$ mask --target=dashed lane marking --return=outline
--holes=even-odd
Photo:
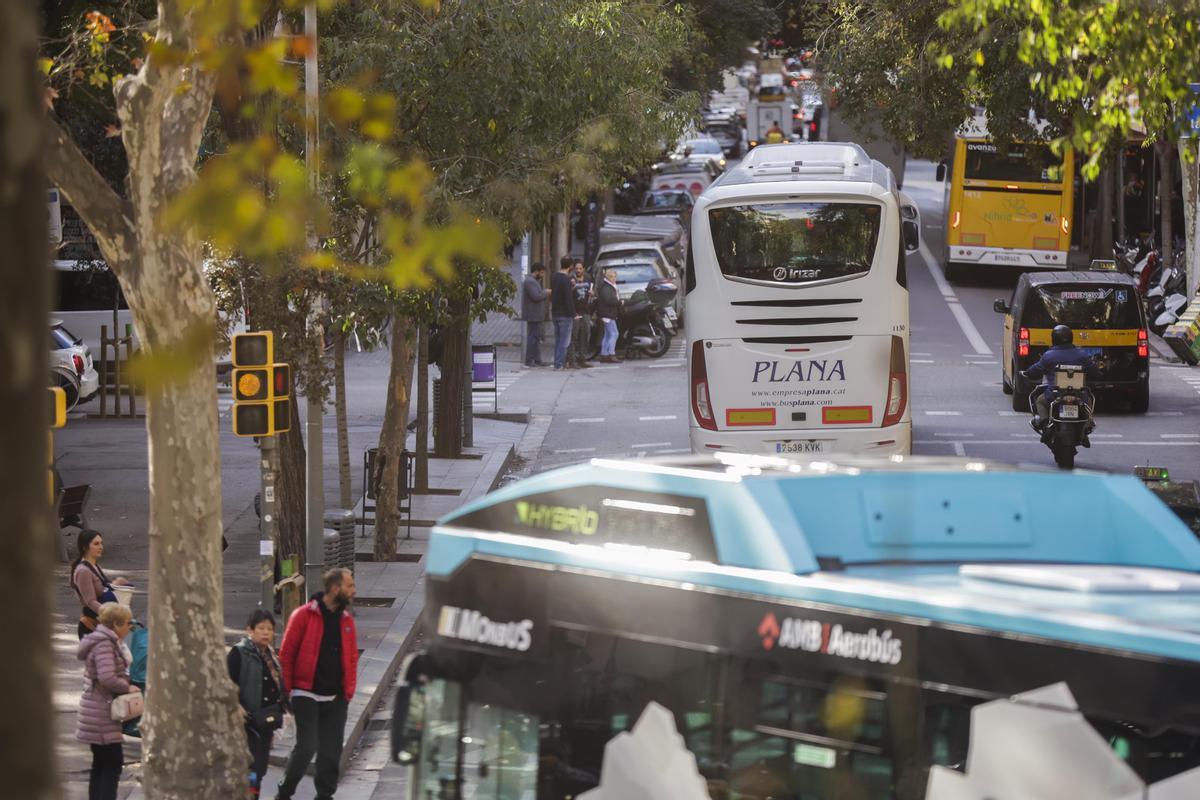
[[[953,442],[955,454],[960,457],[965,457],[966,453],[965,448],[963,442],[959,441]]]
[[[656,450],[653,454],[660,455],[671,454],[692,453],[691,448],[675,448],[671,449]]]
[[[1115,440],[1103,440],[1101,441],[1093,441],[1093,446],[1105,446],[1178,447],[1200,447],[1200,441],[1145,441]],[[979,445],[1010,445],[1015,444],[1022,445],[1034,443],[1034,438],[1026,439],[1014,438],[1012,439],[980,440],[972,440],[964,444]],[[931,439],[914,441],[913,445],[944,445],[955,444],[951,441]]]
[[[937,362],[932,359],[910,359],[910,363],[917,364],[933,364]]]
[[[1149,411],[1145,412],[1144,416],[1155,416],[1159,417],[1164,416],[1183,416],[1183,412],[1179,411]]]
[[[639,421],[658,421],[673,420],[677,419],[677,415],[654,415],[650,416],[640,416]]]
[[[605,422],[606,418],[600,417],[601,418],[592,417],[587,418],[569,418],[567,422],[571,424],[580,423],[601,423]]]
[[[975,351],[974,355],[983,355],[990,356],[994,353],[979,333],[969,315],[962,306],[953,290],[945,278],[940,267],[933,256],[926,243],[922,239],[919,252],[950,311],[955,318],[968,342]]]
[[[656,448],[669,447],[674,443],[670,442],[653,442],[651,443],[636,443],[630,446],[635,449],[643,449]]]
[[[1200,434],[1160,434],[1160,438],[1167,439],[1200,439]]]
[[[924,411],[925,415],[932,416],[962,416],[962,412],[958,411],[943,411],[940,410],[936,411]]]
[[[945,433],[935,432],[933,435],[937,437],[962,438],[972,438],[976,435],[972,433]]]
[[[556,454],[578,454],[595,452],[596,448],[594,446],[589,448],[581,448],[559,449],[552,451]]]

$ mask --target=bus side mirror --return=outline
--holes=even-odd
[[[394,762],[409,766],[419,760],[425,723],[426,707],[426,676],[422,674],[423,654],[416,653],[408,656],[400,671],[401,682],[396,694],[391,729],[391,754]]]
[[[941,182],[945,181],[947,168],[945,162],[939,162],[936,168],[935,179],[937,182]]]
[[[996,299],[993,304],[993,311],[1000,314],[1008,314],[1011,310],[1010,306],[1002,299]]]

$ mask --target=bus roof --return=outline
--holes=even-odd
[[[597,461],[535,476],[497,491],[440,520],[432,535],[426,568],[431,575],[449,575],[474,555],[619,574],[637,580],[657,580],[791,601],[822,603],[1200,662],[1200,540],[1133,476],[1027,470],[959,459],[898,458],[885,462],[846,458],[805,464],[778,458],[718,456],[655,461]]]
[[[823,142],[802,142],[757,146],[735,167],[725,172],[710,188],[788,181],[856,182],[873,183],[888,191],[896,191],[896,181],[888,167],[872,159],[860,145],[853,143]]]

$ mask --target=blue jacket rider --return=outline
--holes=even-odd
[[[1053,384],[1053,373],[1058,366],[1063,365],[1083,366],[1089,380],[1098,380],[1101,376],[1091,357],[1086,351],[1073,345],[1073,330],[1067,325],[1056,325],[1052,331],[1052,347],[1045,351],[1037,362],[1023,372],[1024,377],[1034,380],[1043,379],[1043,384],[1046,388],[1045,394],[1048,400],[1051,395],[1050,389]]]

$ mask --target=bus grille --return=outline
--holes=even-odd
[[[809,317],[807,318],[780,318],[740,319],[734,321],[738,324],[774,326],[791,326],[822,325],[853,322],[858,322],[858,317]]]
[[[742,338],[743,343],[754,344],[816,344],[840,342],[852,340],[852,336],[784,336],[782,337],[754,337]]]

